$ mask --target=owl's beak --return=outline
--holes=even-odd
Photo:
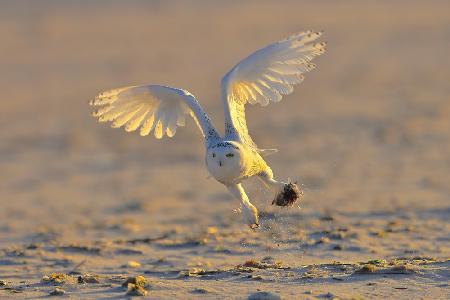
[[[219,161],[219,166],[222,166],[222,163],[223,162]]]

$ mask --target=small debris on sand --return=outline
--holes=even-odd
[[[410,265],[397,265],[399,266],[395,266],[387,270],[390,274],[408,274],[417,273],[417,269]]]
[[[211,227],[208,227],[206,232],[208,233],[206,234],[210,234],[213,235],[218,233],[218,228],[213,226],[209,226]]]
[[[0,281],[0,286],[6,286],[7,284],[5,281],[1,280]]]
[[[145,288],[145,287],[149,285],[147,279],[143,276],[140,275],[138,276],[126,278],[128,279],[126,281],[122,283],[122,286],[127,288],[127,290],[126,295],[131,296],[146,296],[148,292]]]
[[[126,265],[124,267],[132,268],[136,268],[141,267],[141,264],[139,262],[135,261],[128,261]]]
[[[171,231],[168,232],[163,234],[159,236],[152,237],[140,238],[128,240],[117,240],[116,243],[123,243],[134,244],[132,245],[139,243],[149,244],[154,242],[166,239],[171,235],[174,233]]]
[[[325,237],[321,237],[320,240],[317,241],[316,244],[323,244],[330,243],[330,239],[329,238],[324,236]]]
[[[142,287],[146,287],[149,284],[147,280],[144,276],[139,275],[139,276],[132,277],[128,277],[126,281],[122,283],[123,288],[124,287],[128,287],[130,283],[131,284]]]
[[[394,274],[392,275],[399,274],[413,274],[418,272],[416,270],[412,265],[402,264],[395,265],[393,261],[388,264],[385,260],[372,260],[365,264],[359,269],[354,272],[354,274]]]
[[[371,264],[378,266],[385,266],[387,262],[385,261],[387,260],[379,259],[373,259],[375,260],[370,260],[366,263]]]
[[[2,289],[5,290],[6,290],[10,292],[11,293],[18,294],[16,293],[21,293],[23,292],[23,288],[16,288],[6,287]]]
[[[317,296],[320,298],[323,298],[333,300],[337,300],[341,299],[337,296],[329,292],[328,293]]]
[[[36,243],[32,243],[27,246],[25,248],[29,250],[35,250],[40,248],[41,246],[41,245]]]
[[[296,183],[288,182],[290,183],[285,184],[283,191],[280,192],[272,202],[272,204],[274,204],[278,206],[292,206],[302,195],[303,197],[303,191],[298,187]]]
[[[43,276],[42,281],[45,282],[51,283],[57,285],[59,285],[67,283],[73,283],[75,282],[74,278],[68,275],[61,273],[52,273],[51,275],[47,275]]]
[[[194,268],[194,269],[189,270],[185,270],[179,271],[177,278],[189,277],[192,276],[200,274],[198,273],[205,271],[203,270],[202,270]]]
[[[382,230],[371,230],[370,233],[372,235],[380,238],[384,238],[386,235],[386,231]]]
[[[327,214],[322,216],[321,215],[320,220],[325,221],[326,221],[330,222],[335,221],[335,217],[330,214]]]
[[[281,298],[280,296],[270,292],[256,292],[256,293],[249,295],[248,300],[281,300]]]
[[[226,271],[218,269],[216,270],[206,270],[198,268],[193,268],[189,270],[183,270],[179,272],[178,277],[179,278],[195,276],[204,276],[218,274]]]
[[[62,251],[69,252],[78,252],[85,253],[94,254],[98,255],[101,254],[101,248],[97,247],[85,246],[86,245],[69,244],[71,245],[66,245],[57,247],[57,249]]]
[[[355,271],[355,274],[372,274],[376,272],[377,271],[377,267],[373,264],[365,264],[359,269]]]
[[[118,249],[114,252],[118,255],[140,255],[144,254],[142,250],[130,248],[120,248],[122,249]]]
[[[92,283],[100,283],[100,280],[98,275],[90,274],[83,274],[78,277],[78,282],[79,284]]]
[[[284,267],[281,262],[269,263],[261,261],[261,262],[251,259],[252,260],[247,260],[244,264],[236,266],[237,269],[243,268],[247,268],[266,269],[289,269],[289,267]]]
[[[326,273],[320,269],[316,266],[314,265],[310,265],[312,266],[308,266],[306,272],[302,274],[301,278],[304,279],[309,279],[322,278],[326,276]]]
[[[59,287],[56,287],[56,288],[48,294],[51,296],[61,296],[65,294],[67,292]]]
[[[207,294],[210,292],[206,289],[202,288],[195,288],[195,289],[191,291],[191,293],[198,294]]]
[[[135,284],[129,283],[127,286],[127,290],[126,295],[131,296],[146,296],[148,292],[147,290],[146,290],[141,286]]]
[[[342,245],[338,244],[337,244],[333,246],[332,249],[333,250],[340,251],[344,249]]]

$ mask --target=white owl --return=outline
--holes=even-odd
[[[185,115],[190,115],[196,122],[204,138],[205,146],[205,160],[208,171],[216,180],[225,185],[232,195],[241,201],[244,220],[253,228],[258,227],[258,212],[255,206],[251,204],[241,184],[243,180],[256,175],[266,185],[273,189],[275,196],[273,203],[282,206],[291,205],[303,194],[295,183],[286,183],[274,180],[272,170],[263,158],[264,155],[276,151],[275,149],[259,149],[248,133],[245,114],[245,105],[258,103],[265,106],[272,102],[279,102],[283,95],[291,93],[294,85],[304,80],[303,74],[315,68],[311,62],[315,57],[325,52],[325,42],[313,42],[321,36],[321,32],[306,31],[294,35],[256,51],[233,67],[223,78],[221,82],[222,101],[225,117],[225,133],[222,137],[213,126],[210,119],[192,94],[185,90],[160,85],[130,86],[106,91],[98,95],[90,104],[99,107],[93,114],[100,122],[112,121],[113,128],[124,126],[127,132],[139,129],[142,136],[148,135],[153,129],[155,137],[159,139],[166,135],[173,138],[178,126],[185,126]]]

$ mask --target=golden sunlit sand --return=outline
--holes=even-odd
[[[189,1],[185,2],[93,1],[88,3],[43,1],[13,1],[0,3],[0,70],[2,92],[0,146],[0,298],[30,299],[52,297],[92,299],[135,297],[163,298],[302,299],[387,299],[449,299],[450,217],[450,112],[449,59],[450,6],[446,1],[308,2],[293,1],[217,2]],[[311,28],[323,29],[329,52],[318,60],[318,67],[280,103],[268,107],[246,106],[248,129],[258,146],[280,150],[267,158],[275,173],[299,184],[305,196],[291,207],[272,206],[273,195],[254,179],[244,184],[250,199],[260,210],[260,229],[251,231],[236,211],[240,205],[205,171],[202,138],[192,120],[177,130],[176,138],[157,140],[101,126],[92,119],[86,102],[100,91],[124,85],[153,83],[187,88],[198,97],[219,131],[223,130],[223,114],[219,88],[222,75],[250,52],[291,34]]]

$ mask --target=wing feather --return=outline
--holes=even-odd
[[[149,117],[146,119],[140,130],[140,134],[141,136],[145,136],[149,134],[153,129],[155,124],[154,119],[154,114],[150,113]]]
[[[122,126],[128,122],[138,111],[141,108],[139,107],[135,107],[128,112],[123,114],[116,118],[112,124],[113,129],[114,128],[118,128]]]
[[[129,132],[134,131],[139,128],[144,120],[149,110],[147,107],[143,106],[142,106],[132,119],[128,122],[125,128],[126,131]]]
[[[127,132],[134,131],[140,128],[140,135],[147,136],[153,129],[155,137],[159,139],[166,135],[170,137],[174,136],[178,126],[185,126],[185,115],[190,115],[194,118],[207,143],[210,139],[218,137],[217,132],[212,125],[210,120],[194,96],[185,90],[159,85],[148,85],[144,86],[130,86],[122,88],[114,89],[100,93],[96,98],[89,103],[98,109],[91,114],[101,122],[112,121],[112,127],[116,128],[124,126]]]
[[[258,103],[265,106],[272,102],[280,102],[283,95],[290,94],[293,90],[293,85],[300,83],[304,78],[303,74],[314,69],[316,65],[310,62],[317,56],[325,52],[326,42],[313,42],[321,36],[321,32],[306,31],[291,36],[281,41],[274,43],[254,52],[231,69],[221,81],[222,99],[224,105],[225,117],[226,138],[239,140],[255,148],[258,148],[249,135],[245,117],[245,103],[253,104]]]

